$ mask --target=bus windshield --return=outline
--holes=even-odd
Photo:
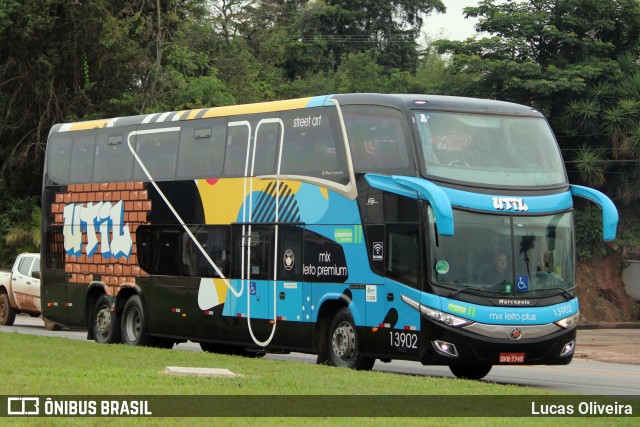
[[[454,291],[467,290],[488,291],[488,295],[524,297],[547,296],[563,292],[574,288],[573,277],[574,264],[571,226],[571,212],[544,216],[514,216],[481,214],[454,210],[456,228],[455,235],[450,237],[438,235],[433,216],[429,209],[431,252],[432,283]]]
[[[423,173],[428,176],[451,180],[501,186],[545,186],[566,184],[567,180],[559,150],[551,130],[544,118],[468,114],[447,112],[415,111],[414,116],[420,137],[420,145],[425,163]]]

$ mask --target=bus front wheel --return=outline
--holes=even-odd
[[[492,368],[492,365],[450,365],[449,367],[452,373],[458,378],[465,379],[476,380],[480,379],[484,377],[489,373]]]
[[[145,331],[146,327],[146,321],[143,306],[140,297],[137,295],[132,295],[126,302],[124,306],[122,318],[121,330],[123,343],[129,345],[149,345],[150,341],[148,336]]]
[[[327,362],[331,365],[338,367],[345,367],[358,370],[371,370],[375,362],[374,358],[365,357],[361,354],[354,320],[349,309],[344,307],[337,312],[330,325],[327,338]]]
[[[92,324],[93,335],[96,342],[103,344],[110,344],[120,342],[120,328],[116,311],[112,311],[110,302],[108,297],[103,294],[98,299],[96,302],[93,313]]]

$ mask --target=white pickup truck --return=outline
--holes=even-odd
[[[40,280],[40,254],[36,253],[23,253],[18,256],[11,271],[0,270],[0,325],[5,325],[9,326],[13,324],[17,313],[25,313],[35,317],[41,315]],[[46,321],[45,322],[47,329],[51,329],[55,326]]]

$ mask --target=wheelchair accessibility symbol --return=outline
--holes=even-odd
[[[516,279],[516,286],[518,291],[528,291],[529,287],[529,276],[519,275]]]
[[[250,295],[256,295],[257,290],[256,289],[256,283],[254,282],[250,282]]]

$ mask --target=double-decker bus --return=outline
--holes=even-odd
[[[88,338],[99,342],[168,347],[190,339],[207,351],[240,354],[295,351],[317,354],[319,363],[370,370],[376,360],[403,359],[448,366],[457,377],[482,378],[497,364],[568,364],[573,357],[579,309],[576,297],[573,196],[588,198],[603,208],[603,239],[614,239],[618,216],[613,203],[599,191],[569,184],[557,143],[545,118],[533,108],[500,101],[425,95],[341,94],[283,101],[172,112],[55,125],[48,136],[43,191],[42,302],[45,318],[60,325],[88,328]]]

